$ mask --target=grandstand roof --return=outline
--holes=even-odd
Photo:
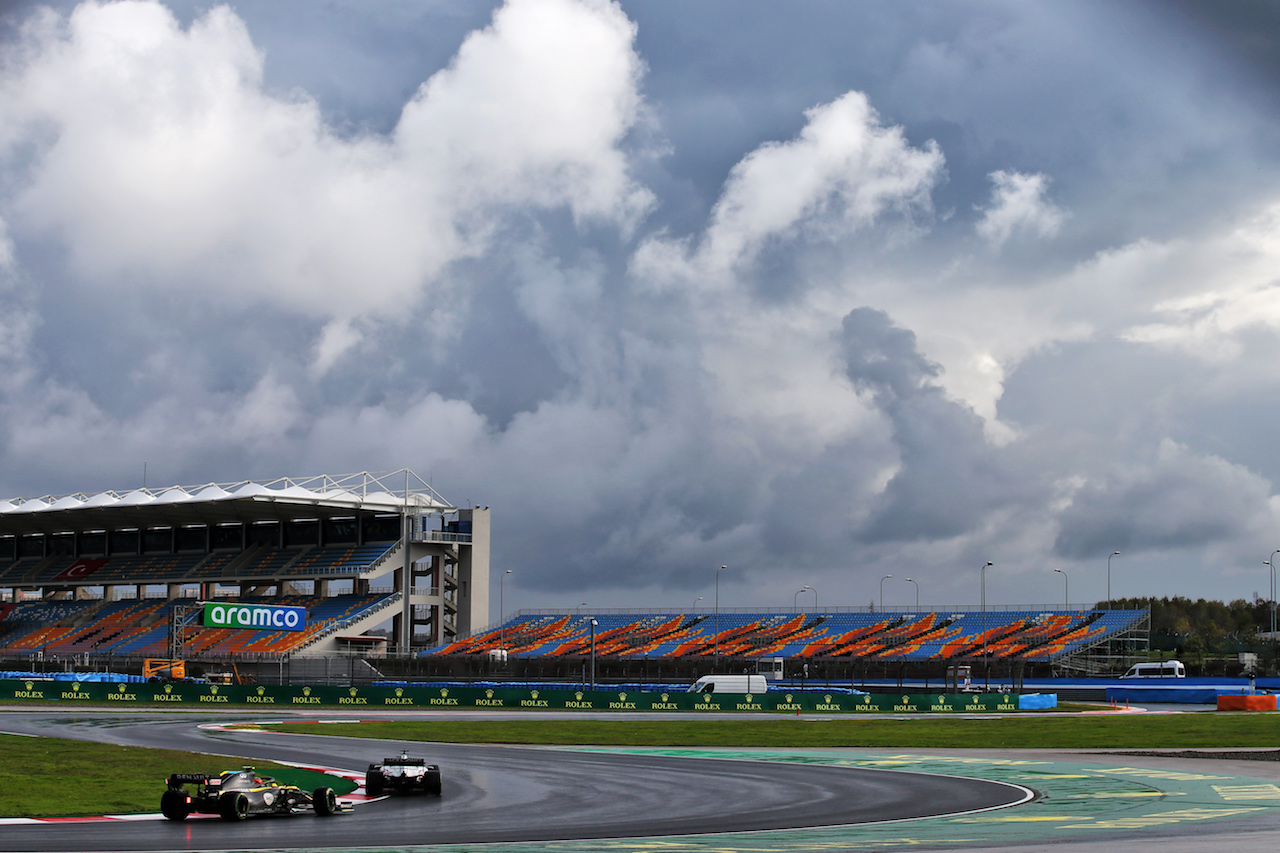
[[[0,500],[0,536],[137,526],[138,528],[291,519],[304,517],[329,518],[364,512],[400,513],[405,510],[441,514],[456,511],[429,485],[406,468],[399,471],[299,478],[282,478],[261,482],[248,480],[225,484],[211,483],[194,486],[172,486],[159,489],[140,488],[125,492],[107,491],[91,495],[77,494]]]

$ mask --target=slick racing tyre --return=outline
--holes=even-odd
[[[441,772],[437,769],[428,771],[424,781],[425,790],[427,794],[435,796],[440,796],[442,792]]]
[[[222,819],[232,821],[243,820],[248,816],[249,804],[247,796],[240,792],[225,792],[219,798],[219,811]]]
[[[366,794],[371,797],[380,797],[384,792],[384,777],[382,773],[378,771],[372,771],[366,774],[365,786]]]
[[[173,821],[184,821],[191,812],[190,805],[185,793],[175,790],[168,790],[162,795],[160,809],[164,817]]]
[[[313,807],[316,814],[322,816],[334,815],[338,810],[338,805],[335,792],[331,787],[319,787],[313,793]]]

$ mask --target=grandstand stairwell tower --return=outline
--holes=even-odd
[[[456,509],[456,521],[433,514],[415,514],[410,502],[406,502],[406,512],[402,520],[402,566],[396,570],[395,587],[401,594],[400,611],[393,619],[393,635],[396,649],[406,655],[415,648],[444,644],[469,635],[481,624],[489,607],[490,513],[488,508]],[[427,529],[438,518],[442,529]]]

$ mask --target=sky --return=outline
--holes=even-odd
[[[1269,559],[1280,544],[1280,58],[1280,7],[1268,2],[848,2],[512,0],[506,4],[315,0],[18,3],[0,5],[0,497],[37,497],[165,486],[410,468],[456,505],[491,507],[494,576],[504,575],[505,608],[731,607],[977,605],[1092,603],[1111,597],[1271,598]]]

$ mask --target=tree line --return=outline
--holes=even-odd
[[[1259,651],[1271,641],[1258,635],[1270,633],[1272,622],[1272,602],[1260,598],[1253,601],[1238,599],[1228,602],[1176,597],[1115,599],[1111,604],[1112,609],[1150,609],[1150,629],[1151,649],[1161,651],[1177,651],[1182,653],[1219,654],[1243,651]]]

